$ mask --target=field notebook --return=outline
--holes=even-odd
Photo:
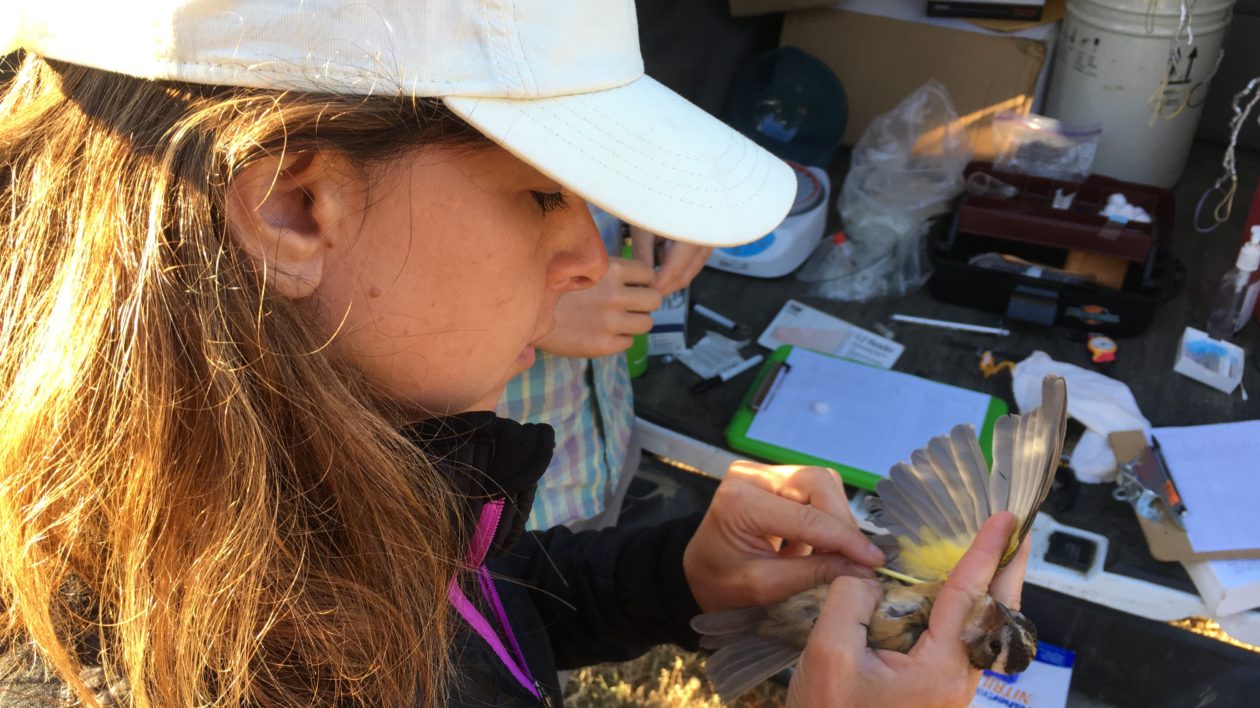
[[[772,353],[725,432],[730,447],[771,462],[825,466],[838,470],[846,483],[871,490],[898,461],[908,460],[912,452],[961,423],[971,423],[979,433],[981,450],[991,462],[993,425],[1008,410],[1005,402],[992,396],[898,372],[881,369],[786,345]]]

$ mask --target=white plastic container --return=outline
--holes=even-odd
[[[1192,45],[1184,33],[1179,42],[1184,57],[1170,74],[1170,51],[1180,23],[1181,0],[1068,0],[1066,17],[1059,36],[1045,113],[1070,125],[1103,123],[1103,131],[1092,171],[1122,180],[1168,188],[1177,182],[1184,168],[1208,88],[1220,55],[1223,36],[1231,19],[1235,0],[1189,0]]]
[[[753,242],[738,246],[714,249],[705,265],[741,275],[763,278],[775,278],[783,276],[800,267],[823,239],[826,216],[826,208],[830,194],[830,180],[822,168],[787,162],[797,174],[798,188],[795,202],[783,222],[767,235]]]

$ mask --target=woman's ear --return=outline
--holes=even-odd
[[[352,175],[345,161],[320,152],[307,152],[259,159],[243,168],[231,181],[227,190],[227,216],[230,233],[239,246],[265,268],[267,286],[285,297],[296,299],[312,294],[323,278],[326,251],[343,244],[350,216],[359,210],[350,202],[359,191],[351,187]]]

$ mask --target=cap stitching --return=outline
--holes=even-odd
[[[737,131],[726,126],[730,131],[727,137],[727,144],[716,157],[708,159],[690,156],[679,153],[677,155],[686,160],[696,162],[713,162],[724,158],[737,144],[741,144],[745,142],[736,139],[738,135]],[[621,121],[620,117],[602,110],[592,101],[580,101],[585,104],[595,113],[599,114],[602,118],[623,128],[628,128],[627,124]],[[652,143],[663,149],[667,149],[657,143]]]
[[[185,76],[179,76],[172,73],[182,68],[209,67],[247,73],[276,74],[285,70],[268,68],[274,62],[256,63],[200,61],[177,61],[169,59],[155,58],[154,64],[169,72],[165,75],[140,77],[156,80],[183,81],[193,83],[202,83]],[[437,98],[452,95],[455,89],[452,82],[419,77],[410,79],[404,84],[397,84],[396,91],[406,91],[406,84],[412,85],[422,82],[444,87],[445,93],[438,95],[419,95],[407,93],[419,98]],[[331,86],[321,87],[318,81],[310,80],[307,88],[294,88],[302,84],[291,83],[280,87],[270,87],[276,90],[299,90],[311,93],[326,92],[338,93],[337,87]],[[382,76],[359,72],[331,72],[327,75],[345,79],[368,80],[379,82]],[[24,49],[42,57],[58,59],[37,48],[23,47]],[[254,84],[238,84],[243,87],[268,88]],[[120,73],[126,73],[117,69],[104,69]],[[376,95],[374,94],[346,94],[350,95]],[[63,60],[72,63],[76,63],[71,60]]]
[[[501,80],[505,80],[504,74],[498,54],[497,46],[497,42],[493,41],[494,37],[493,32],[488,32],[487,37],[490,40],[487,44],[487,50],[493,63],[495,68],[495,72]],[[489,30],[494,26],[490,16],[490,3],[483,4],[483,18],[485,27]]]
[[[519,15],[517,8],[516,0],[512,0],[512,10],[513,18],[516,22],[514,26],[515,31],[512,33],[518,47],[522,63],[527,71],[529,76],[530,85],[529,90],[534,94],[540,94],[538,81],[530,63],[528,54],[526,53],[523,42],[520,36],[519,23]]]
[[[719,204],[708,204],[693,200],[682,198],[675,194],[658,189],[626,173],[614,166],[604,161],[570,141],[566,141],[568,145],[589,159],[605,167],[627,180],[638,185],[646,190],[665,197],[682,204],[706,208],[727,208],[732,205],[746,203],[746,197],[742,199]],[[527,119],[558,138],[563,139],[562,135],[546,124],[521,111],[520,117]],[[757,192],[768,180],[770,171],[768,161],[762,171],[762,178],[753,193]],[[710,189],[708,190],[694,190],[703,193],[714,194],[733,191],[733,189],[722,190]],[[749,176],[732,186],[741,186],[750,181],[752,175],[750,171]],[[573,127],[566,122],[569,128]]]
[[[606,136],[619,146],[623,146],[644,159],[651,161],[653,157],[639,149],[634,144],[624,141],[616,135],[605,131],[599,131],[600,135]],[[566,120],[565,114],[556,113],[547,106],[540,104],[539,110],[554,118],[563,122],[569,127],[577,132],[584,134],[590,134]],[[653,142],[659,150],[691,162],[699,162],[700,158],[694,158],[671,150],[663,145]],[[674,167],[675,172],[698,177],[712,177],[712,173],[702,173]],[[731,165],[730,170],[732,171],[745,161],[744,156],[749,154],[748,145],[745,141],[737,141],[745,148],[744,153],[738,160]],[[583,121],[582,126],[595,126],[588,121]],[[719,157],[723,157],[730,151],[725,149]],[[717,161],[710,159],[710,164]]]

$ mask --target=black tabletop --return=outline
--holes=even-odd
[[[1255,394],[1246,402],[1237,391],[1230,396],[1173,372],[1176,345],[1186,325],[1203,328],[1221,277],[1236,255],[1252,190],[1260,173],[1260,153],[1239,152],[1240,197],[1228,224],[1205,236],[1193,228],[1194,204],[1221,172],[1222,145],[1196,144],[1180,184],[1175,189],[1178,209],[1171,253],[1185,265],[1186,281],[1179,292],[1158,307],[1153,324],[1139,336],[1118,339],[1118,361],[1093,365],[1081,332],[1005,321],[996,315],[936,301],[923,290],[899,297],[860,303],[830,301],[809,296],[804,285],[793,277],[757,279],[707,269],[691,284],[691,302],[707,305],[743,325],[742,338],[756,340],[787,299],[795,298],[866,329],[886,323],[906,348],[894,369],[1000,397],[1013,404],[1009,373],[986,378],[979,368],[978,351],[989,348],[1002,357],[1018,360],[1039,349],[1057,360],[1098,370],[1129,385],[1142,411],[1154,426],[1195,425],[1260,418],[1260,323],[1249,324],[1234,341],[1255,354],[1242,381]],[[1103,705],[1182,705],[1210,692],[1228,705],[1258,689],[1260,655],[1038,588],[1028,588],[1024,604],[1049,639],[1075,648],[1089,668],[1079,667],[1073,682],[1073,700],[1096,699]],[[1194,593],[1193,586],[1179,563],[1162,563],[1151,558],[1130,506],[1111,499],[1113,484],[1080,484],[1061,470],[1060,481],[1044,509],[1059,522],[1105,535],[1109,540],[1105,570]],[[698,377],[679,363],[653,359],[646,374],[634,382],[636,411],[643,418],[714,446],[727,447],[723,432],[756,374],[751,371],[700,395],[689,392]],[[1006,337],[962,333],[891,322],[894,313],[1010,328]],[[731,332],[693,315],[689,321],[688,341],[693,343],[711,329],[729,337]],[[829,168],[838,189],[848,162],[843,154]],[[837,218],[832,208],[828,228],[836,228]],[[745,353],[759,350],[751,343]]]
[[[1207,235],[1193,229],[1193,206],[1220,171],[1221,146],[1197,144],[1176,194],[1178,203],[1172,253],[1185,265],[1185,284],[1177,294],[1158,307],[1153,323],[1139,336],[1118,339],[1118,360],[1107,364],[1092,364],[1083,331],[1004,321],[1000,316],[935,300],[922,289],[907,295],[862,303],[833,301],[810,296],[804,283],[791,276],[761,280],[705,268],[692,284],[690,298],[739,322],[743,338],[756,339],[787,300],[794,298],[869,330],[876,322],[888,325],[905,348],[894,369],[993,395],[1013,404],[1008,372],[985,378],[979,367],[979,351],[989,349],[1002,358],[1019,360],[1040,349],[1056,360],[1097,370],[1129,385],[1143,413],[1156,427],[1260,419],[1260,323],[1250,324],[1234,341],[1257,354],[1247,368],[1243,382],[1257,394],[1245,402],[1238,391],[1229,396],[1172,371],[1178,339],[1187,325],[1203,327],[1221,275],[1234,263],[1249,199],[1240,199],[1230,223]],[[1179,563],[1161,563],[1151,558],[1130,507],[1111,498],[1112,484],[1073,484],[1071,475],[1064,475],[1045,509],[1062,523],[1100,533],[1111,539],[1105,569],[1194,592]],[[756,374],[751,371],[702,394],[691,394],[690,388],[699,378],[679,362],[666,363],[657,358],[635,383],[636,410],[641,417],[711,445],[726,446],[723,432]],[[1001,337],[944,330],[890,321],[894,313],[1009,328],[1012,334]],[[692,344],[710,329],[729,337],[732,332],[693,314],[688,323],[688,340]],[[1253,184],[1260,167],[1260,153],[1240,153],[1241,184]],[[846,159],[842,155],[831,168],[837,187],[842,182]],[[833,212],[828,221],[834,228],[837,218]],[[759,349],[750,343],[747,353]]]

